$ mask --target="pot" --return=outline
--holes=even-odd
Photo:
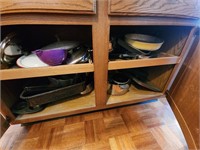
[[[66,64],[73,64],[80,63],[84,63],[89,61],[89,55],[87,49],[86,49],[82,47],[79,47],[74,51],[73,52],[69,58],[66,62]]]
[[[125,74],[121,73],[116,73],[111,79],[110,83],[108,85],[108,94],[115,96],[118,96],[126,94],[129,90],[130,86],[130,81],[131,81],[129,77]]]
[[[4,38],[0,44],[1,61],[1,63],[6,65],[9,66],[14,65],[17,59],[22,55],[22,51],[21,47],[17,43],[19,39],[18,38],[16,33],[11,33],[9,34]]]

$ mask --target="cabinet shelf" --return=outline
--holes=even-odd
[[[41,77],[44,76],[58,75],[67,74],[78,73],[89,72],[93,72],[94,70],[94,65],[91,63],[86,63],[84,64],[79,64],[69,65],[53,66],[47,67],[29,68],[22,68],[8,69],[0,70],[0,74],[1,80],[19,79],[22,78]]]
[[[45,109],[40,112],[31,114],[21,115],[17,116],[15,122],[14,120],[14,124],[21,123],[33,122],[42,120],[51,119],[57,117],[59,117],[83,112],[86,108],[87,110],[91,109],[91,110],[95,108],[95,93],[94,91],[89,94],[88,95],[77,98],[75,98],[71,100],[64,101],[60,101],[55,104],[47,106]]]
[[[170,57],[154,58],[145,59],[129,60],[124,60],[110,61],[108,65],[108,69],[110,70],[121,69],[131,68],[146,67],[155,66],[168,65],[175,64],[179,63],[180,58],[176,56],[172,56]]]
[[[155,99],[153,98],[163,96],[163,93],[161,92],[156,92],[140,89],[138,89],[133,86],[132,85],[129,89],[129,93],[128,91],[126,94],[119,96],[110,96],[108,99],[107,103],[108,107],[110,105],[120,105],[120,103],[122,104],[127,103],[127,104],[140,102],[145,101],[149,99]]]

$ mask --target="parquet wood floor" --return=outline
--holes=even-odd
[[[73,116],[42,122],[41,122],[26,126],[16,125],[11,126],[0,140],[0,145],[2,150],[74,150],[135,150],[133,149],[142,150],[184,150],[188,149],[186,143],[179,126],[165,98],[157,100],[139,104],[122,107],[106,110]]]

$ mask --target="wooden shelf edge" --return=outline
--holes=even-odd
[[[176,14],[168,14],[170,13],[166,14],[168,13],[163,14],[159,13],[145,13],[139,12],[141,13],[133,12],[120,12],[112,11],[112,9],[109,13],[110,16],[128,16],[139,17],[137,16],[144,17],[166,17],[170,18],[174,19],[172,18],[183,19],[192,19],[197,20],[199,19],[199,15],[196,14],[192,15]]]
[[[93,7],[90,11],[89,9],[87,10],[66,10],[62,9],[64,10],[60,9],[62,10],[54,9],[35,9],[37,8],[30,9],[32,8],[28,9],[19,9],[21,8],[17,9],[3,10],[2,10],[0,14],[1,15],[13,14],[17,13],[15,14],[22,13],[58,13],[71,14],[86,15],[95,15],[96,13],[96,11]]]
[[[68,116],[73,115],[79,114],[92,111],[96,110],[96,109],[95,105],[94,107],[90,107],[78,110],[76,110],[68,112],[59,113],[47,116],[44,117],[46,118],[41,117],[37,117],[28,119],[29,118],[25,119],[22,119],[16,118],[16,120],[10,124],[12,124],[12,125],[16,124],[20,124],[31,123],[41,121],[59,118]]]
[[[106,108],[110,108],[122,106],[127,105],[134,104],[147,101],[155,99],[157,99],[165,97],[166,96],[162,93],[159,94],[161,95],[153,96],[148,96],[150,97],[147,96],[146,98],[136,99],[128,101],[113,103],[109,104],[109,103],[106,104]]]
[[[198,25],[198,19],[184,18],[176,18],[170,17],[152,16],[141,16],[143,17],[136,15],[138,16],[126,16],[120,17],[117,15],[110,15],[110,25],[126,25],[124,26],[131,25],[156,25],[161,26],[159,25],[167,26],[165,25],[176,26],[194,26]]]
[[[111,60],[108,64],[108,70],[123,69],[129,68],[146,67],[155,66],[168,65],[175,64],[179,63],[180,58],[176,56],[174,56],[172,57],[155,58],[145,59],[129,60],[112,61]]]
[[[21,115],[17,116],[16,119],[10,124],[18,124],[34,122],[51,119],[61,117],[67,116],[80,113],[86,112],[90,111],[95,110],[96,106],[95,97],[95,93],[94,91],[88,95],[76,98],[75,99],[58,102],[57,104],[51,105],[47,107],[43,110],[39,112],[31,114]]]
[[[92,14],[96,14],[96,0],[88,1],[78,1],[62,2],[60,1],[55,3],[48,1],[44,1],[46,2],[41,1],[40,3],[36,2],[30,2],[26,0],[22,2],[9,1],[6,3],[2,3],[2,7],[0,9],[0,15],[6,14],[21,13],[57,13],[76,14],[85,15]]]
[[[78,73],[89,72],[93,72],[94,70],[94,65],[89,63],[85,64],[79,64],[69,65],[53,66],[47,67],[29,68],[24,68],[8,69],[0,70],[0,80],[7,80],[14,79],[27,78],[36,77],[49,76],[58,75],[67,74]]]
[[[160,95],[154,96],[149,97],[141,99],[137,99],[130,101],[123,102],[112,104],[107,104],[106,106],[102,107],[98,107],[94,105],[93,107],[90,107],[77,110],[61,113],[53,114],[54,115],[45,116],[45,119],[43,118],[44,116],[35,118],[23,119],[16,118],[16,120],[10,124],[16,124],[31,123],[43,120],[47,120],[52,119],[63,117],[69,116],[71,115],[75,115],[83,113],[86,113],[99,110],[103,110],[115,107],[123,106],[128,105],[134,104],[147,101],[155,99],[157,99],[165,97],[165,96],[162,92]]]
[[[133,96],[132,98],[130,97],[127,98],[126,96],[127,95],[123,96],[124,95],[120,96],[113,96],[110,100],[109,98],[106,105],[116,105],[123,104],[128,103],[126,104],[132,103],[144,101],[147,99],[153,99],[157,97],[159,97],[165,95],[161,92],[149,92],[149,95],[145,95],[145,93],[143,96],[135,97]],[[116,99],[116,101],[113,101],[113,99],[115,99],[114,97],[116,97]],[[125,100],[122,100],[122,96],[123,97],[126,97],[126,98],[123,99]],[[121,97],[118,99],[117,97]],[[134,96],[134,93],[133,94]]]

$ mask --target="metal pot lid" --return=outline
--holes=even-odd
[[[22,56],[22,51],[20,46],[18,45],[17,45],[19,41],[18,37],[17,39],[17,34],[15,33],[11,33],[9,34],[1,41],[0,45],[1,61],[3,63],[7,64],[11,64],[15,61],[12,60],[15,60],[15,56],[16,58],[19,57],[21,54]]]
[[[84,49],[84,48],[80,48],[82,49],[79,49],[72,53],[72,56],[67,60],[66,64],[74,64],[78,63],[87,56],[87,50]]]
[[[64,49],[69,50],[67,49],[72,49],[78,46],[80,43],[76,41],[58,41],[60,42],[56,42],[46,46],[40,49],[43,50],[52,50],[55,49],[53,50],[58,49],[56,50]]]
[[[8,45],[4,50],[4,54],[8,56],[15,56],[22,55],[22,53],[21,48],[17,45]]]

